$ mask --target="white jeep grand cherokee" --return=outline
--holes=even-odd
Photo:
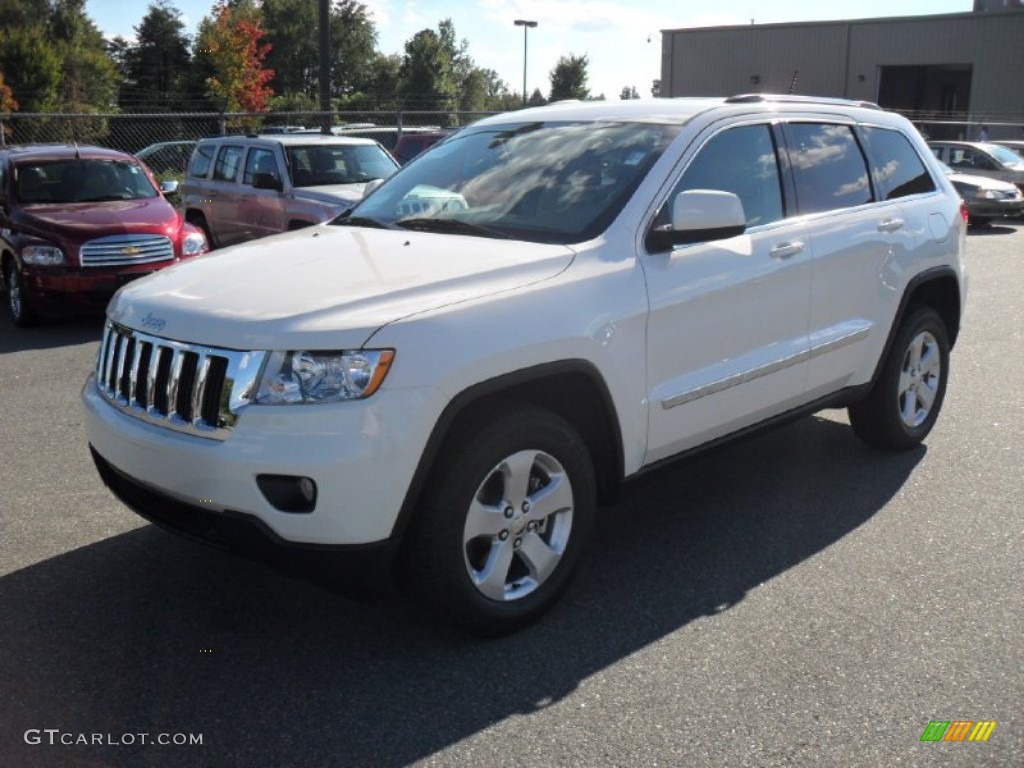
[[[758,96],[561,104],[490,117],[461,130],[399,171],[338,221],[212,254],[126,286],[112,300],[95,373],[83,390],[88,436],[100,474],[114,492],[141,515],[170,529],[284,563],[313,563],[366,580],[392,568],[432,608],[474,633],[495,635],[516,630],[550,607],[567,586],[592,533],[596,505],[611,499],[623,480],[667,459],[824,407],[848,406],[854,431],[871,445],[898,450],[918,444],[932,428],[941,407],[965,296],[965,208],[922,139],[904,118],[869,105],[838,100]]]

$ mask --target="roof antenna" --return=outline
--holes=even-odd
[[[796,87],[798,78],[799,70],[794,70],[794,71],[788,93],[790,95],[794,94]]]

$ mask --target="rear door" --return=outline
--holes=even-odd
[[[853,123],[810,120],[788,122],[784,127],[789,163],[792,169],[798,209],[806,224],[813,260],[807,388],[812,399],[864,381],[864,371],[872,370],[884,344],[898,299],[899,278],[890,276],[912,254],[926,224],[914,211],[904,211],[900,203],[906,192],[934,190],[934,185],[912,149],[907,148],[924,174],[922,178],[909,171],[909,163],[905,155],[891,156],[896,165],[876,168],[876,179],[873,185],[865,152]],[[889,147],[892,137],[878,133],[874,138],[879,147]]]
[[[209,184],[209,200],[207,204],[207,221],[218,246],[225,246],[241,241],[244,230],[240,220],[239,208],[241,201],[240,179],[245,151],[244,145],[225,144],[220,146],[215,157]]]

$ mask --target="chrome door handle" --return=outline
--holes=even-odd
[[[805,247],[805,243],[801,241],[794,241],[792,242],[786,242],[775,245],[770,252],[770,257],[778,259],[785,259],[802,252]]]
[[[904,223],[904,220],[897,218],[892,218],[890,219],[886,219],[879,223],[878,227],[877,227],[880,232],[893,232],[903,227]]]

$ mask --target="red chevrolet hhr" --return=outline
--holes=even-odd
[[[7,305],[16,326],[31,326],[43,314],[102,309],[117,289],[126,282],[209,250],[202,231],[185,222],[183,216],[164,198],[164,191],[172,191],[172,186],[159,187],[146,166],[126,153],[97,147],[50,145],[0,147],[0,277],[7,292]]]

